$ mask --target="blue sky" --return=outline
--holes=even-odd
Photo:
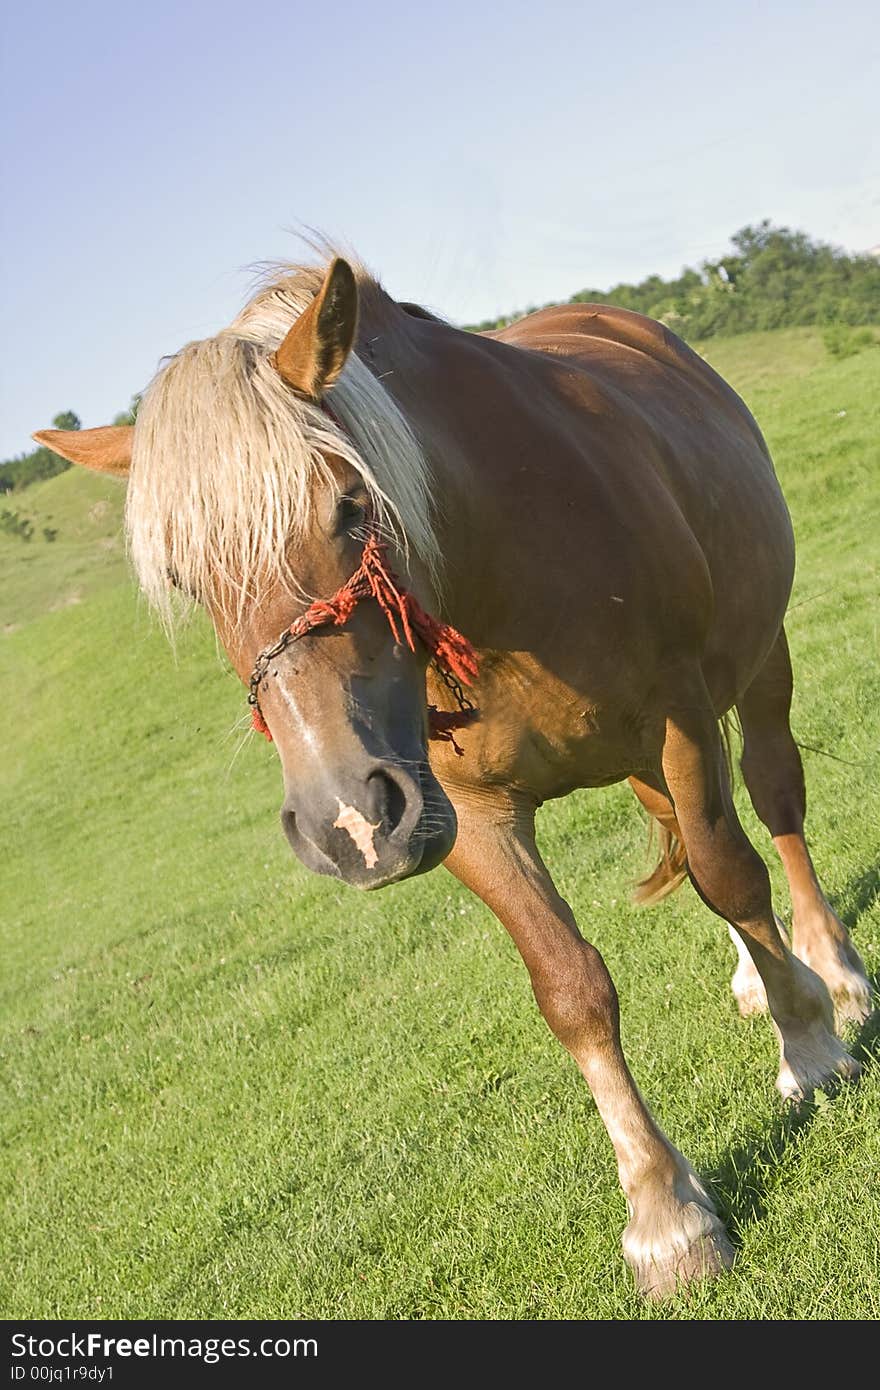
[[[29,432],[70,407],[89,425],[106,422],[150,378],[161,356],[228,323],[246,295],[250,263],[297,253],[286,227],[313,225],[355,247],[396,295],[425,302],[456,320],[469,320],[655,271],[666,273],[723,251],[733,230],[766,216],[859,251],[880,243],[880,10],[867,0],[706,4],[704,0],[668,0],[668,4],[522,3],[302,3],[157,0],[135,7],[122,0],[6,6],[3,69],[3,339],[0,458],[27,449]]]

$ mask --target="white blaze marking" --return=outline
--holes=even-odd
[[[373,844],[374,833],[381,823],[372,824],[354,807],[345,805],[338,797],[339,814],[334,824],[334,828],[341,828],[347,832],[364,858],[366,867],[371,869],[377,863],[378,857]]]
[[[280,672],[276,679],[276,683],[297,727],[301,737],[310,748],[315,746],[315,738],[313,733],[305,722],[293,696],[287,687]]]

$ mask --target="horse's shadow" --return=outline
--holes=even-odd
[[[738,1146],[730,1149],[720,1157],[712,1173],[712,1183],[721,1213],[729,1226],[733,1243],[739,1245],[738,1232],[767,1215],[767,1195],[769,1182],[778,1183],[778,1164],[787,1149],[799,1134],[809,1129],[820,1109],[824,1109],[828,1102],[824,1094],[818,1100],[784,1108],[771,1126],[749,1136]],[[858,877],[848,884],[839,907],[839,917],[851,932],[861,916],[880,893],[880,860],[877,860]],[[848,1041],[853,1055],[865,1067],[872,1061],[880,1060],[880,1007]],[[875,992],[880,994],[880,971],[870,979]]]

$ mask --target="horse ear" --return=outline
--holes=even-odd
[[[121,477],[127,475],[130,469],[134,426],[109,426],[84,430],[65,430],[49,429],[36,432],[32,436],[35,441],[72,462],[90,469]]]
[[[294,323],[275,354],[275,364],[284,381],[300,394],[318,402],[327,388],[338,378],[350,352],[356,335],[358,312],[358,290],[353,270],[346,260],[336,257],[329,269],[322,287],[313,301]]]

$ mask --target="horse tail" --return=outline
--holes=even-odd
[[[636,884],[633,896],[636,903],[642,906],[654,905],[678,889],[688,875],[687,848],[675,832],[652,818],[649,830],[649,849],[656,836],[660,849],[660,858],[654,870]],[[723,751],[729,779],[732,787],[734,774],[732,735],[736,725],[732,717],[730,711],[718,718]]]
[[[633,895],[635,902],[641,906],[652,906],[676,890],[687,876],[687,853],[683,843],[674,832],[652,820],[649,833],[649,844],[657,838],[660,849],[660,858],[654,870],[636,884]]]

